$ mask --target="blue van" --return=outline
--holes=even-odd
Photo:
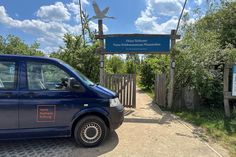
[[[14,139],[37,138],[60,137],[73,137],[78,144],[87,147],[91,147],[99,145],[106,137],[109,132],[116,129],[122,124],[124,117],[123,113],[124,109],[117,96],[117,94],[103,87],[92,82],[81,73],[62,61],[57,59],[42,57],[23,56],[13,55],[0,55],[0,139]]]

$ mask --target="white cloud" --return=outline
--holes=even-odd
[[[9,27],[16,28],[24,32],[29,34],[29,33],[33,35],[41,45],[41,49],[45,52],[51,51],[52,50],[56,50],[56,47],[63,46],[63,40],[62,40],[65,33],[80,34],[81,34],[81,24],[72,25],[65,23],[62,21],[50,21],[38,19],[33,19],[29,20],[29,19],[24,20],[20,20],[14,19],[8,15],[4,7],[5,6],[0,6],[0,23],[4,24],[4,25]],[[97,24],[93,22],[90,22],[90,28],[93,30],[97,29]],[[108,31],[108,29],[106,25],[104,25],[104,32]]]
[[[80,11],[79,0],[73,0],[71,3],[67,4],[66,5],[69,11],[73,13],[74,17],[74,19],[76,22],[80,22]],[[83,11],[84,5],[88,5],[89,4],[88,0],[81,0],[82,9]]]
[[[6,25],[11,27],[18,28],[25,32],[35,34],[33,35],[41,36],[43,35],[53,37],[63,36],[64,34],[72,29],[72,27],[77,27],[75,26],[70,26],[70,25],[54,21],[47,22],[39,20],[40,19],[34,20],[17,20],[10,17],[8,15],[6,12],[5,8],[2,6],[0,6],[0,23],[2,23]]]
[[[53,5],[43,6],[42,5],[39,9],[36,14],[39,17],[44,20],[49,21],[64,21],[69,20],[71,15],[68,11],[68,10],[64,5],[62,2],[57,2]]]
[[[58,47],[49,46],[42,49],[38,49],[41,51],[45,54],[47,55],[45,56],[49,56],[51,52],[57,52],[59,49],[59,47]]]
[[[159,34],[166,33],[170,33],[172,29],[176,29],[178,18],[180,14],[185,0],[146,0],[146,6],[145,10],[141,11],[141,15],[137,19],[135,22],[135,27],[136,25],[137,30],[143,33],[161,33]],[[189,12],[189,10],[185,9],[185,12]]]
[[[166,16],[175,16],[179,14],[180,14],[182,7],[182,3],[181,5],[182,0],[146,0],[146,2],[147,6],[145,11],[147,15],[153,14],[151,15],[156,16],[161,16],[159,15]]]
[[[71,3],[67,4],[68,9],[75,14],[79,14],[79,0],[73,0]],[[84,5],[88,5],[89,4],[88,0],[81,0],[82,9]]]
[[[73,13],[75,14],[79,14],[79,5],[73,2],[68,4],[67,5],[68,9]]]
[[[194,1],[197,5],[201,5],[203,2],[203,0],[194,0]]]
[[[67,4],[67,8],[70,9],[68,10],[72,12],[74,16],[74,20],[77,22],[80,22],[80,16],[79,5],[73,2],[74,3],[71,3]]]
[[[141,17],[136,20],[135,24],[138,30],[143,33],[152,34],[158,33],[160,34],[167,33],[167,34],[171,32],[171,29],[177,28],[176,27],[178,21],[178,19],[177,17],[173,17],[169,20],[163,23],[159,24],[156,21],[157,18],[155,17]]]

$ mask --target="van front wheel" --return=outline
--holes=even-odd
[[[81,145],[87,147],[92,147],[97,146],[105,139],[107,132],[107,127],[104,121],[100,118],[96,116],[86,116],[78,122],[75,128],[74,133],[74,137],[76,142]]]

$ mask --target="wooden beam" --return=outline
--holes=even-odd
[[[228,91],[224,92],[224,98],[227,99],[236,99],[236,96],[232,96],[232,92],[226,92]]]
[[[166,55],[170,55],[170,53],[168,52],[149,52],[145,53],[141,52],[107,52],[104,50],[103,49],[102,54],[153,54]]]
[[[170,34],[107,34],[105,35],[95,35],[95,39],[105,39],[107,37],[124,37],[122,36],[129,37],[135,37],[150,36],[157,36],[155,37],[162,36],[168,36],[172,37],[171,36]],[[179,39],[182,37],[179,35],[174,35],[176,36],[171,38]]]

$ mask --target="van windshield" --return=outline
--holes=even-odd
[[[76,73],[83,82],[90,86],[94,86],[96,84],[94,83],[90,80],[84,75],[82,73],[75,69],[73,67],[66,63],[62,61],[61,61],[63,64],[64,65],[72,71]]]

